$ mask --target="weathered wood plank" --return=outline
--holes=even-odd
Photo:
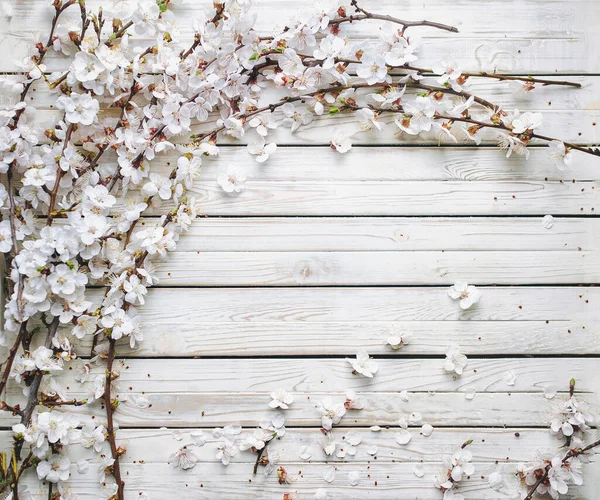
[[[196,289],[150,289],[145,307],[140,308],[145,338],[135,355],[144,356],[232,356],[304,354],[309,355],[347,354],[361,348],[373,354],[390,354],[383,342],[397,329],[413,333],[412,345],[398,352],[403,355],[443,354],[447,343],[458,343],[466,354],[600,354],[600,336],[598,331],[600,290],[592,287],[499,287],[483,288],[483,298],[476,306],[465,312],[447,296],[447,288],[258,288]],[[80,352],[89,354],[90,343],[87,339]],[[128,346],[122,345],[120,353],[132,353]],[[90,296],[99,301],[102,294],[98,291]]]
[[[302,392],[340,393],[349,389],[372,392],[399,392],[405,390],[411,392],[498,392],[502,393],[543,392],[545,388],[567,391],[569,378],[577,380],[577,392],[600,392],[600,382],[595,375],[600,363],[597,359],[561,358],[525,359],[521,358],[471,359],[463,375],[459,377],[444,370],[442,358],[436,359],[379,359],[375,357],[380,369],[373,379],[353,374],[350,364],[345,359],[298,359],[288,358],[266,359],[259,358],[241,359],[132,359],[120,360],[114,367],[121,374],[115,386],[123,393],[169,394],[174,393],[242,393],[246,392],[263,393],[259,399],[266,404],[270,401],[269,392],[281,387],[289,391]],[[66,372],[58,378],[65,385],[77,390],[83,386],[73,380],[71,373]],[[508,385],[504,378],[510,370],[515,378],[513,385]],[[9,388],[11,394],[18,395],[22,389],[12,384]],[[93,374],[103,374],[105,368],[101,365],[93,369]],[[357,354],[349,349],[348,356],[353,357]],[[182,379],[186,384],[182,389]]]
[[[422,437],[420,428],[409,428],[412,438],[408,445],[398,445],[395,440],[396,427],[373,432],[366,428],[346,428],[334,432],[336,440],[343,446],[343,437],[349,432],[357,432],[363,437],[354,457],[348,455],[343,459],[336,456],[326,456],[319,442],[322,437],[321,429],[288,428],[284,437],[271,442],[268,448],[272,457],[279,456],[280,463],[299,462],[299,453],[306,445],[311,455],[310,463],[326,462],[339,463],[375,460],[365,450],[371,446],[378,446],[377,462],[437,462],[442,454],[452,454],[458,446],[470,439],[474,440],[470,447],[474,462],[491,462],[498,459],[499,463],[530,460],[539,448],[551,450],[560,446],[561,442],[546,429],[524,428],[497,429],[461,428],[436,428],[430,438]],[[139,462],[168,466],[169,455],[183,446],[194,442],[189,434],[202,432],[207,444],[193,449],[199,461],[198,468],[208,462],[219,463],[216,454],[219,439],[213,437],[211,429],[123,429],[118,432],[118,442],[127,443],[127,450],[120,462],[130,464]],[[94,453],[77,445],[79,441],[73,440],[74,446],[69,447],[68,454],[72,461],[95,458]],[[232,459],[233,463],[248,464],[256,461],[253,453],[239,453]],[[11,431],[0,431],[0,445],[4,450],[11,446],[13,440]],[[254,428],[245,428],[241,434],[253,432]]]
[[[392,498],[417,498],[421,500],[440,500],[441,492],[433,486],[432,476],[441,472],[442,463],[431,463],[423,464],[424,477],[418,479],[414,474],[414,463],[378,463],[374,461],[339,464],[335,479],[330,485],[322,479],[328,464],[285,463],[292,484],[279,485],[276,473],[267,476],[261,472],[253,477],[251,464],[232,464],[226,467],[220,464],[201,464],[188,471],[183,471],[166,464],[126,464],[122,471],[126,479],[125,500],[137,500],[143,492],[154,498],[200,498],[204,500],[281,500],[284,494],[297,492],[304,498],[311,498],[317,489],[324,488],[330,498],[388,500]],[[468,500],[505,500],[516,493],[517,483],[514,464],[498,465],[491,462],[477,464],[474,476],[461,482],[461,486],[458,491]],[[585,484],[579,487],[569,487],[569,493],[562,498],[566,500],[592,499],[600,486],[600,468],[597,462],[584,465]],[[74,490],[82,500],[98,499],[99,488],[95,467],[85,474],[78,474],[74,466],[70,480]],[[501,469],[507,483],[507,489],[497,492],[489,488],[488,475]],[[348,477],[349,472],[359,472],[360,484],[355,487],[350,487]],[[36,481],[27,482],[31,492],[47,492],[47,488],[41,488]]]
[[[245,183],[245,189],[237,196],[228,196],[216,182],[204,179],[197,183],[189,193],[196,198],[205,214],[210,216],[229,215],[291,215],[295,216],[310,215],[366,215],[370,216],[385,215],[541,215],[552,214],[561,215],[594,214],[598,206],[598,182],[584,182],[568,183],[537,181],[501,181],[497,182],[431,181],[416,182],[408,181],[368,181],[276,182],[262,181],[259,174]],[[165,212],[166,205],[161,209],[150,208],[148,214],[155,215]]]
[[[463,251],[503,250],[518,251],[536,250],[540,251],[557,250],[600,250],[600,242],[596,236],[600,231],[600,220],[588,218],[555,218],[550,229],[545,228],[541,218],[441,218],[277,218],[201,218],[194,222],[188,232],[181,238],[175,251],[191,252],[248,251],[378,251],[392,250],[403,251],[428,250]],[[140,224],[139,228],[157,223],[150,219]]]
[[[342,446],[346,432],[356,431],[363,437],[354,459],[348,455],[345,459],[325,455],[319,442],[322,437],[321,429],[288,428],[284,438],[274,440],[269,446],[271,456],[278,456],[282,463],[299,461],[298,453],[307,445],[311,454],[310,463],[322,462],[368,461],[374,459],[366,451],[367,446],[378,446],[377,462],[406,461],[437,462],[441,454],[452,454],[459,445],[470,439],[474,441],[470,447],[474,462],[494,461],[505,462],[529,460],[540,447],[551,450],[563,444],[546,429],[522,428],[501,429],[457,428],[436,428],[430,439],[422,436],[420,428],[409,428],[413,437],[409,445],[401,446],[394,441],[397,428],[383,429],[377,433],[364,428],[345,428],[333,434]],[[171,453],[192,441],[190,434],[194,432],[203,432],[207,442],[206,446],[194,448],[200,462],[218,462],[215,456],[218,441],[209,430],[191,429],[150,429],[125,429],[119,432],[119,440],[128,442],[127,452],[122,459],[126,464],[142,460],[146,463],[164,464]],[[233,463],[251,463],[256,460],[252,453],[240,453],[233,458]],[[87,451],[74,446],[74,457],[91,456]],[[0,432],[0,440],[9,444],[12,437],[8,431]],[[243,432],[252,432],[254,428],[246,428]]]
[[[468,399],[468,393],[448,392],[430,393],[416,392],[409,395],[409,401],[405,401],[398,392],[358,392],[365,409],[349,411],[340,423],[340,427],[367,426],[396,426],[400,416],[418,412],[433,426],[547,427],[556,409],[558,398],[568,397],[568,392],[550,400],[541,393],[499,393],[481,392]],[[197,392],[143,393],[149,405],[146,409],[138,407],[138,398],[142,393],[124,391],[118,394],[121,401],[115,414],[115,421],[122,427],[144,428],[151,427],[209,427],[237,424],[244,426],[255,426],[276,414],[267,406],[270,399],[265,393],[201,393]],[[321,415],[317,409],[319,401],[327,397],[342,404],[345,400],[345,393],[326,392],[294,393],[295,401],[285,413],[287,426],[316,427],[321,426]],[[101,419],[106,414],[98,405],[76,407],[64,407],[54,411],[67,411],[82,415],[93,415]],[[16,418],[5,414],[0,416],[0,426],[6,427],[17,422]],[[598,395],[587,394],[584,398],[594,406],[600,402]],[[71,394],[84,398],[86,393],[73,389]]]
[[[485,285],[496,284],[562,284],[595,283],[600,282],[600,253],[595,251],[583,252],[576,251],[550,252],[525,251],[519,252],[488,251],[458,252],[430,251],[408,252],[366,252],[176,252],[157,268],[157,275],[162,282],[171,286],[344,286],[377,285],[452,285],[456,280],[464,279],[475,284]]]
[[[433,354],[443,355],[447,344],[454,343],[460,345],[464,353],[478,355],[525,355],[533,353],[548,355],[555,354],[600,354],[600,338],[591,318],[580,321],[420,321],[306,322],[241,322],[205,323],[190,312],[182,312],[187,320],[164,314],[142,311],[144,330],[144,341],[137,350],[130,350],[128,342],[123,341],[118,348],[119,354],[131,356],[226,356],[343,355],[363,349],[373,354],[389,354],[389,349],[382,342],[399,328],[414,335],[412,345],[397,354],[414,357]],[[92,341],[87,341],[76,349],[83,356],[89,355]],[[234,310],[238,305],[231,301],[228,306]],[[158,320],[156,324],[150,322],[149,316]],[[162,305],[165,309],[171,306],[169,302]],[[202,306],[196,315],[202,317]],[[348,308],[355,307],[350,302]]]

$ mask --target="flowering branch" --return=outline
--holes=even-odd
[[[600,439],[582,448],[577,448],[569,450],[561,461],[561,465],[567,465],[570,459],[580,456],[593,449],[600,446]],[[531,488],[523,500],[531,500],[539,487],[548,480],[548,477],[551,470],[556,464],[548,463],[544,469],[544,471]]]
[[[394,16],[366,11],[354,0],[306,16],[272,36],[261,36],[253,30],[248,1],[219,2],[196,25],[192,42],[179,40],[167,15],[169,0],[125,2],[118,12],[108,8],[89,13],[84,0],[54,1],[55,11],[47,44],[37,44],[34,55],[22,61],[23,80],[7,82],[19,101],[0,113],[0,173],[8,174],[0,188],[0,249],[5,255],[9,292],[0,344],[11,345],[0,379],[0,394],[13,382],[29,390],[25,407],[2,400],[0,409],[20,416],[21,423],[14,426],[13,469],[0,484],[0,494],[10,487],[16,500],[21,472],[34,466],[39,480],[48,483],[48,497],[63,495],[69,476],[68,448],[75,440],[97,452],[107,499],[123,500],[125,484],[119,461],[125,450],[117,444],[116,422],[119,402],[115,395],[117,344],[126,340],[133,349],[144,339],[138,309],[157,280],[154,263],[167,257],[199,212],[193,195],[205,157],[219,155],[218,136],[247,140],[247,150],[261,163],[276,153],[277,145],[267,140],[275,129],[286,126],[291,134],[310,125],[316,116],[346,113],[353,118],[332,132],[331,146],[342,154],[351,149],[354,133],[377,133],[388,125],[379,119],[385,113],[394,113],[393,127],[404,135],[480,141],[479,130],[486,128],[496,132],[504,150],[526,156],[531,139],[548,140],[552,159],[570,163],[573,149],[600,156],[597,150],[540,135],[541,114],[510,112],[468,90],[471,76],[515,81],[528,92],[538,85],[579,86],[573,83],[463,71],[454,64],[445,63],[428,70],[416,66],[416,41],[404,35],[408,28],[420,26],[455,32],[457,28],[432,21],[407,21]],[[262,463],[272,469],[275,459],[266,460],[268,443],[285,432],[283,416],[279,415],[252,434],[238,439],[241,429],[234,426],[221,430],[218,457],[226,465],[239,450],[256,452],[254,474]],[[45,80],[56,95],[56,106],[63,114],[45,131],[38,130],[35,110],[25,99],[36,80]],[[342,403],[320,402],[326,454],[336,452],[332,428],[348,410],[359,408],[355,394]],[[377,21],[383,24],[378,41],[348,42],[343,31],[350,23]],[[243,191],[245,175],[236,165],[220,169],[216,181],[227,196]],[[471,457],[462,447],[443,474],[444,489],[451,489]],[[67,71],[48,77],[43,60],[50,49],[71,57]],[[76,381],[86,385],[87,398],[74,398],[55,374],[71,367]],[[362,350],[350,361],[357,373],[373,377],[378,365]],[[80,419],[72,408],[103,403],[106,422]],[[175,164],[167,175],[156,170],[152,160],[168,151],[178,154]],[[91,336],[93,347],[91,361],[79,359],[72,345]],[[185,469],[195,466],[194,452],[184,446],[176,455],[175,464]],[[467,362],[455,347],[448,350],[446,363],[459,373]],[[270,407],[285,409],[294,399],[282,389],[275,392]],[[78,3],[80,19],[75,26],[59,17],[65,9]],[[150,209],[159,210],[166,205],[158,222],[139,228],[138,223]],[[46,326],[44,345],[30,350],[39,322]],[[106,288],[102,300],[91,300],[87,285]],[[139,35],[153,40],[148,46],[132,49],[130,41]],[[105,374],[94,375],[91,366],[105,362]],[[290,481],[283,467],[277,468],[280,483]],[[277,89],[278,99],[270,98],[265,88]],[[23,461],[20,456],[25,445],[30,451]],[[192,135],[192,126],[201,125],[201,131]],[[477,301],[461,295],[461,303]]]

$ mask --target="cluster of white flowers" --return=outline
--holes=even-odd
[[[539,451],[534,459],[530,462],[518,464],[517,471],[521,481],[521,498],[531,498],[533,493],[550,496],[556,500],[568,493],[570,486],[581,486],[583,482],[583,464],[590,462],[590,456],[587,452],[600,445],[600,440],[586,446],[585,439],[590,428],[597,423],[598,419],[597,415],[586,402],[577,400],[573,394],[576,380],[572,379],[570,383],[570,395],[567,400],[559,402],[556,414],[552,419],[550,425],[550,430],[553,435],[565,441],[563,447],[557,452]]]
[[[132,0],[89,13],[83,0],[51,0],[54,13],[49,41],[36,44],[31,54],[20,62],[22,78],[7,77],[0,83],[13,96],[0,111],[0,172],[6,179],[0,187],[0,250],[6,258],[9,286],[0,346],[14,346],[8,352],[9,369],[0,384],[3,393],[9,378],[22,386],[29,403],[23,409],[11,407],[23,420],[15,429],[18,447],[27,442],[40,460],[37,474],[66,492],[69,462],[57,445],[66,445],[77,423],[56,413],[33,411],[39,402],[62,406],[90,404],[101,399],[109,418],[120,403],[111,393],[116,342],[127,342],[132,349],[144,339],[138,308],[145,304],[149,288],[158,282],[153,263],[168,256],[199,212],[195,199],[202,164],[219,154],[217,135],[246,142],[248,152],[261,164],[278,151],[272,137],[280,127],[296,133],[319,119],[352,113],[354,119],[331,131],[331,147],[343,154],[351,149],[354,135],[381,132],[388,126],[405,135],[430,135],[445,141],[469,140],[479,144],[485,129],[495,135],[507,154],[528,155],[527,146],[536,136],[543,119],[539,113],[508,112],[467,92],[471,79],[479,76],[464,71],[451,61],[426,69],[410,66],[418,60],[418,41],[405,32],[414,25],[433,26],[424,22],[407,25],[392,17],[383,18],[378,40],[349,40],[343,32],[346,24],[368,18],[356,1],[338,0],[298,19],[271,37],[255,32],[250,0],[216,1],[213,8],[194,23],[194,43],[182,39],[168,10],[169,0]],[[108,497],[124,498],[117,460],[124,450],[116,446],[112,417],[106,427],[84,428],[85,442],[98,451],[109,440],[111,450],[99,466],[115,479],[101,475]],[[230,427],[220,433],[219,458],[226,464],[241,449],[259,449],[284,432],[283,419],[276,418],[242,439]],[[93,344],[92,361],[75,365],[76,380],[87,384],[88,399],[75,402],[55,376],[78,357],[76,345]],[[54,92],[58,117],[46,130],[39,129],[28,92],[39,83]],[[321,402],[322,424],[327,436],[348,410],[361,408],[355,395],[349,394],[345,403]],[[237,165],[223,165],[215,181],[227,195],[241,195],[248,175]],[[481,297],[475,288],[459,282],[448,292],[466,310]],[[550,139],[552,157],[569,164],[574,149],[597,155],[593,150]],[[354,371],[370,379],[379,365],[363,351],[349,361]],[[65,72],[48,72],[43,60],[52,51],[70,58]],[[460,375],[467,359],[452,347],[443,366]],[[196,463],[192,449],[183,447],[172,461],[184,470]],[[294,401],[283,389],[273,392],[271,407],[285,409]],[[386,342],[395,350],[409,343],[410,334],[392,335]],[[46,341],[29,350],[40,323],[46,327]],[[104,298],[96,300],[88,292],[88,285],[105,286]],[[106,375],[91,375],[92,366],[106,361]],[[578,417],[572,415],[559,426],[564,434]],[[152,40],[145,50],[132,41],[137,36]],[[176,157],[176,162],[152,162],[165,153]],[[138,227],[141,217],[160,214],[164,215]],[[536,80],[524,77],[521,82],[531,90]],[[275,101],[266,87],[277,89]],[[390,125],[382,117],[395,116]]]
[[[443,456],[443,467],[441,472],[434,476],[434,485],[442,491],[444,500],[464,500],[464,496],[457,491],[461,480],[470,476],[475,472],[475,468],[471,462],[472,458],[472,453],[465,448],[471,443],[468,441],[454,452],[452,456]]]
[[[588,461],[587,455],[582,455],[575,457],[566,458],[564,453],[555,455],[548,453],[540,453],[538,457],[531,462],[518,464],[517,471],[524,484],[522,499],[528,494],[530,488],[536,486],[536,492],[540,495],[550,495],[553,499],[557,500],[563,495],[567,494],[569,490],[569,485],[574,485],[579,486],[583,484],[583,464]]]
[[[559,403],[560,407],[551,422],[551,431],[559,437],[570,439],[570,440],[577,439],[579,443],[583,443],[583,433],[590,428],[596,420],[595,414],[594,414],[586,401],[578,401],[575,396],[571,396],[568,400]]]

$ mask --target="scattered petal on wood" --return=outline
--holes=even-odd
[[[547,215],[543,217],[542,222],[542,226],[547,229],[551,229],[553,227],[554,223],[554,217],[551,215]]]
[[[434,428],[429,424],[424,424],[421,429],[421,434],[426,437],[430,437],[433,432]]]
[[[336,470],[334,466],[329,466],[327,467],[326,467],[324,472],[323,474],[323,478],[326,482],[330,483],[334,481],[336,476]]]
[[[353,471],[348,474],[348,481],[351,486],[358,486],[360,483],[360,473],[357,471]]]
[[[507,385],[512,386],[514,386],[516,381],[516,376],[512,370],[508,370],[510,371],[507,371],[504,377],[504,381]]]
[[[401,445],[405,445],[406,444],[412,439],[412,435],[408,430],[402,429],[396,433],[396,442]]]

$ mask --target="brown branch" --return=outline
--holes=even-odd
[[[43,62],[44,58],[53,42],[54,33],[60,16],[67,8],[76,3],[76,0],[70,0],[61,6],[55,7],[55,13],[52,20],[49,36],[45,46],[38,48],[39,52],[39,56],[33,56],[33,59],[38,67]],[[13,189],[12,184],[12,170],[15,165],[15,160],[9,166],[7,171],[8,185],[8,191],[10,203],[10,211],[9,215],[11,227],[11,234],[15,256],[18,250],[17,247],[14,215],[15,217],[15,206]],[[20,319],[22,322],[22,304],[23,282],[23,277],[20,275],[17,303]],[[11,123],[7,126],[12,130],[16,129],[22,115],[26,108],[24,107],[16,111]],[[25,84],[20,96],[20,102],[24,102],[35,80],[33,80]],[[6,271],[9,272],[9,267]]]
[[[74,400],[62,401],[44,401],[42,402],[45,407],[52,408],[56,407],[69,406],[78,407],[86,405],[89,402],[86,400],[78,400],[72,399]]]
[[[18,251],[18,246],[16,234],[16,225],[15,221],[16,207],[14,196],[13,173],[13,168],[15,164],[14,160],[9,166],[7,170],[7,177],[9,204],[9,219],[13,251],[13,257],[17,255]],[[19,321],[23,321],[23,311],[22,298],[24,282],[24,278],[19,272],[19,277],[17,295],[17,308],[19,315]],[[13,265],[12,258],[6,270],[8,276],[10,276],[10,269]]]
[[[45,46],[39,48],[40,56],[32,56],[37,66],[41,65],[48,50],[53,44],[53,39],[58,20],[61,14],[70,6],[75,4],[77,0],[70,0],[60,7],[56,7],[54,16],[52,22],[49,36]],[[25,108],[18,109],[13,119],[13,123],[8,126],[13,130],[16,129],[18,123],[23,112],[24,112]],[[24,102],[27,95],[34,81],[33,80],[26,84],[20,96],[20,102]]]
[[[14,198],[14,192],[13,177],[12,168],[7,169],[7,182],[9,203],[10,207],[9,216],[12,244],[15,256],[18,252],[17,240],[16,235],[15,212],[16,206]]]
[[[443,115],[435,115],[433,119],[444,119],[454,121],[458,121],[478,125],[487,128],[493,128],[512,132],[511,128],[502,124],[495,124],[476,120],[464,117],[455,117]],[[588,154],[599,156],[600,154],[594,151],[594,149],[562,141],[559,139],[534,133],[531,133],[527,136],[532,139],[539,139],[547,142],[558,141],[562,142],[569,149],[575,149]]]
[[[402,31],[406,30],[407,28],[419,26],[430,27],[452,32],[458,32],[459,30],[455,27],[435,22],[425,20],[419,21],[410,21],[404,20],[388,15],[382,15],[369,12],[359,7],[357,0],[352,0],[351,4],[359,14],[351,15],[330,21],[329,25],[338,25],[342,23],[364,20],[379,20],[399,24],[403,26]]]
[[[21,410],[19,405],[13,406],[9,405],[4,401],[0,401],[0,410],[3,411],[7,411],[13,413],[13,415],[18,415],[22,417],[23,415],[23,411]]]
[[[44,375],[43,371],[38,371],[35,376],[29,388],[29,393],[28,400],[21,419],[21,424],[28,425],[36,405],[39,403],[38,392],[40,386]],[[51,348],[53,339],[58,328],[59,322],[59,317],[55,317],[49,326],[45,342],[45,346],[47,349]]]
[[[57,160],[57,170],[55,179],[55,183],[50,195],[50,199],[48,211],[47,226],[52,225],[53,219],[55,215],[54,210],[57,196],[60,185],[60,181],[64,173],[63,170],[59,164],[59,160]],[[63,147],[59,159],[63,156],[70,140],[70,138],[74,130],[75,126],[74,124],[69,124],[63,144]]]
[[[509,127],[501,123],[496,124],[473,119],[469,117],[459,117],[436,114],[433,119],[447,120],[453,122],[460,122],[469,123],[484,128],[498,129],[512,133],[512,129]],[[548,142],[557,141],[561,142],[569,149],[573,149],[596,156],[600,156],[600,151],[590,147],[581,146],[571,143],[562,141],[559,139],[531,132],[523,135],[526,135],[530,139],[539,139]],[[412,117],[412,114],[406,112],[402,109],[380,109],[370,106],[366,106],[369,108],[380,113],[401,113],[408,117]],[[361,109],[361,106],[355,106],[345,105],[345,109],[357,110]]]
[[[14,360],[20,344],[27,333],[27,321],[20,324],[21,325],[15,342],[11,348],[9,354],[2,377],[0,381],[0,396],[4,391],[8,381]]]
[[[406,83],[407,88],[415,88],[429,91],[430,92],[440,92],[453,95],[462,97],[466,99],[473,97],[475,102],[496,112],[500,109],[500,106],[493,103],[489,101],[474,95],[465,91],[455,91],[454,89],[447,87],[440,87],[418,83]]]
[[[257,457],[255,463],[253,467],[253,475],[256,475],[258,471],[258,466],[260,465],[264,452],[265,452],[270,441],[266,441],[265,444],[262,449],[258,450],[257,451]]]
[[[110,444],[111,454],[114,461],[111,469],[117,485],[117,500],[124,500],[124,481],[122,480],[120,468],[119,459],[122,454],[121,448],[117,447],[113,418],[114,410],[113,403],[111,397],[111,389],[113,377],[112,369],[115,357],[115,348],[116,340],[109,338],[109,345],[104,393],[103,397],[106,410],[107,424],[107,438]]]
[[[495,73],[483,72],[461,72],[461,75],[468,77],[495,79],[509,81],[519,81],[540,84],[544,86],[550,86],[554,85],[561,86],[568,86],[576,88],[580,88],[583,86],[579,83],[569,81],[542,79],[529,76],[522,76],[504,75]],[[406,64],[400,66],[390,65],[386,65],[388,69],[393,70],[399,69],[400,70],[414,71],[425,76],[442,76],[432,70],[433,69],[417,67]],[[335,58],[335,61],[344,64],[360,64],[360,60],[343,58]]]
[[[559,86],[568,86],[578,88],[583,87],[580,83],[568,81],[543,79],[530,76],[522,76],[504,75],[495,73],[483,72],[461,72],[461,75],[468,77],[477,77],[501,80],[502,81],[519,81],[540,84],[544,86],[550,86],[554,85]],[[396,69],[405,69],[419,72],[420,73],[428,73],[434,76],[442,76],[436,73],[431,69],[416,67],[408,65],[404,65],[402,66],[388,66],[391,68]]]
[[[199,33],[194,34],[194,41],[190,47],[186,51],[182,51],[181,55],[180,56],[180,60],[183,61],[190,55],[191,55],[196,48],[201,44],[201,37]]]
[[[105,43],[108,47],[111,47],[118,39],[122,37],[129,28],[134,24],[133,21],[130,21],[127,23],[120,29],[117,32],[113,33]]]

